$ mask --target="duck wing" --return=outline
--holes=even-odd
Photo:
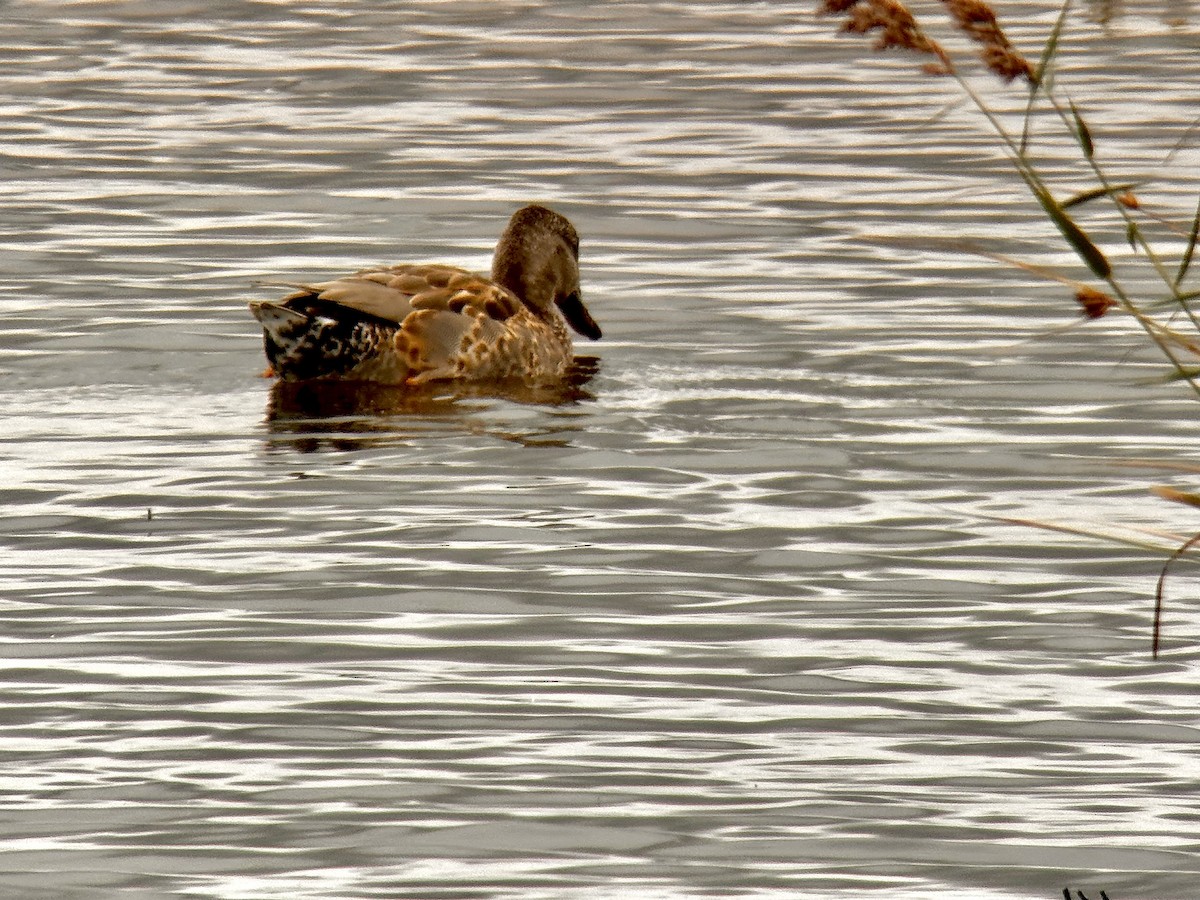
[[[412,311],[403,321],[397,339],[397,349],[404,354],[417,382],[482,374],[481,361],[505,334],[504,322],[523,308],[521,301],[512,293],[489,279],[463,270],[442,266],[397,266],[386,271],[406,289],[417,287],[420,281],[423,288],[412,294],[409,301]],[[370,278],[384,273],[373,273]]]
[[[337,314],[339,309],[398,328],[393,345],[408,372],[423,381],[463,376],[470,367],[469,358],[500,339],[505,330],[504,321],[523,308],[521,301],[509,291],[485,277],[460,268],[443,265],[398,265],[366,269],[345,277],[326,282],[288,285],[296,289],[279,304],[307,315],[319,314],[338,319],[355,318]]]
[[[296,291],[281,300],[282,304],[292,306],[294,301],[324,301],[400,326],[414,310],[445,310],[463,315],[469,306],[473,315],[482,314],[500,323],[517,312],[522,305],[514,295],[485,277],[461,268],[444,265],[396,265],[365,269],[348,276],[321,283],[290,284]]]

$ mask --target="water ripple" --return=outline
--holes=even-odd
[[[879,239],[980,236],[1037,265],[1073,266],[954,87],[867,47],[799,4],[466,2],[161,4],[14,2],[1,25],[0,159],[6,186],[1,272],[0,555],[0,735],[7,757],[0,885],[12,896],[70,898],[133,892],[219,898],[826,898],[1057,897],[1068,883],[1093,895],[1189,897],[1197,881],[1194,668],[1200,615],[1170,592],[1164,660],[1147,661],[1150,596],[1161,558],[997,520],[1029,517],[1192,534],[1188,508],[1145,501],[1147,483],[1189,483],[1192,410],[1176,388],[1137,383],[1161,367],[1120,322],[1074,325],[1071,297],[988,261]],[[390,396],[272,390],[244,301],[264,294],[255,281],[317,277],[382,261],[442,259],[484,270],[499,226],[516,204],[535,198],[563,207],[583,233],[584,290],[607,334],[574,390],[557,396]],[[1191,146],[1163,158],[1192,125],[1194,35],[1187,21],[1133,8],[1107,22],[1073,19],[1060,66],[1108,161],[1161,179],[1143,189],[1157,204],[1198,184]],[[1036,47],[1057,9],[1021,1],[1002,10],[1020,47]],[[1069,139],[1038,144],[1056,184],[1075,183]],[[1100,216],[1088,226],[1115,248],[1125,244],[1121,223]],[[1011,122],[1024,104],[979,84]]]

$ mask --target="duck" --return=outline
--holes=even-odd
[[[511,380],[542,383],[564,377],[575,358],[569,328],[593,341],[603,334],[581,299],[578,234],[568,218],[542,205],[532,204],[515,211],[498,241],[489,278],[449,264],[402,264],[369,268],[326,282],[279,284],[294,290],[277,301],[251,301],[249,310],[262,326],[265,353],[270,366],[266,374],[284,381],[335,380],[414,386],[447,381],[474,383]]]

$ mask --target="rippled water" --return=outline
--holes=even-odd
[[[0,497],[3,501],[0,892],[9,897],[384,898],[1056,898],[1066,885],[1119,900],[1200,894],[1199,618],[1185,566],[1176,573],[1162,660],[1147,657],[1152,596],[1161,556],[999,522],[1013,516],[1193,533],[1196,516],[1147,495],[1148,484],[1192,485],[1195,405],[1182,388],[1138,383],[1163,368],[1124,321],[1078,326],[1065,289],[980,258],[880,244],[875,236],[976,236],[1037,263],[1072,265],[971,110],[904,57],[874,55],[802,4],[569,2],[230,3],[6,3],[1,9]],[[319,399],[273,394],[246,299],[271,295],[256,279],[319,277],[379,262],[447,261],[483,269],[508,213],[530,199],[553,203],[583,234],[584,291],[606,334],[584,396],[556,404],[509,397]],[[1160,176],[1141,196],[1191,216],[1198,179],[1193,139],[1199,35],[1190,5],[1081,8],[1071,19],[1062,75],[1122,177]],[[1052,3],[1004,4],[1017,43],[1034,53],[1057,14]],[[1118,225],[1095,231],[1119,249]]]

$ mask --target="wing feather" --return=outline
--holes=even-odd
[[[299,307],[320,300],[400,326],[395,338],[395,349],[408,369],[426,379],[454,377],[456,368],[469,356],[475,358],[505,335],[504,321],[523,308],[519,299],[506,289],[479,275],[457,267],[434,265],[399,265],[362,270],[352,275],[324,282],[289,284],[296,291],[281,302]]]
[[[381,319],[399,324],[412,310],[409,295],[369,280],[352,277],[311,285],[311,290],[318,298]]]
[[[463,338],[469,331],[471,323],[469,318],[445,310],[423,309],[415,312],[407,318],[397,340],[397,346],[411,369],[418,372],[445,369],[461,347]]]

